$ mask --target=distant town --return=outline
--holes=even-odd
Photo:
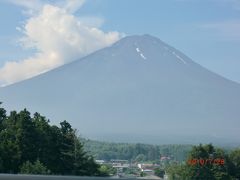
[[[168,177],[165,173],[165,171],[161,170],[162,169],[160,168],[165,166],[165,162],[171,159],[170,157],[161,157],[160,159],[161,159],[160,164],[148,163],[129,162],[128,160],[113,159],[109,161],[100,160],[96,160],[97,163],[103,166],[109,166],[115,169],[114,174],[111,174],[111,176],[113,176],[121,178],[122,177],[127,178],[131,178],[133,177],[142,179],[140,178],[148,179],[146,178],[153,179],[168,179]]]

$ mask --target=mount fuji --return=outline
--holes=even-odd
[[[5,108],[9,110],[26,108],[32,112],[36,111],[49,118],[54,124],[66,119],[84,136],[95,139],[115,141],[155,143],[168,143],[229,142],[239,142],[240,132],[240,85],[210,71],[193,61],[181,52],[158,39],[149,35],[136,35],[123,38],[111,46],[95,52],[85,57],[35,77],[4,87],[0,88],[0,100]]]

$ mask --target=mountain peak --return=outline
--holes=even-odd
[[[135,46],[139,44],[155,44],[156,46],[156,43],[164,44],[166,43],[164,43],[158,38],[148,34],[143,34],[145,35],[137,35],[127,36],[123,38],[114,44],[115,46],[119,45],[123,45],[126,46],[126,44],[131,44]]]
[[[150,35],[144,34],[125,37],[111,46],[98,51],[81,59],[58,68],[28,80],[0,89],[0,99],[9,110],[15,109],[18,110],[25,108],[42,113],[54,122],[56,122],[66,119],[72,123],[82,133],[96,138],[100,136],[99,134],[110,134],[118,136],[128,134],[140,135],[144,139],[146,137],[141,134],[147,134],[151,137],[154,137],[167,139],[172,134],[176,139],[180,136],[186,136],[190,138],[203,135],[210,136],[214,135],[233,139],[240,136],[239,126],[240,86],[213,73],[195,63],[181,52],[158,39]],[[181,138],[178,142],[182,142]]]
[[[114,52],[118,51],[117,52],[122,55],[126,54],[129,56],[133,54],[133,52],[139,57],[142,59],[154,60],[156,61],[166,63],[164,62],[176,64],[175,63],[177,62],[177,64],[185,64],[192,63],[192,60],[176,49],[170,46],[162,41],[158,38],[148,34],[143,34],[145,35],[134,35],[125,37],[120,40],[111,46],[110,48],[112,48]],[[175,62],[171,60],[175,59]]]

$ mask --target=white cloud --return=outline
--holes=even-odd
[[[80,58],[99,49],[110,45],[121,38],[121,34],[117,32],[110,32],[106,33],[102,31],[97,27],[92,26],[95,25],[100,25],[100,19],[92,17],[91,25],[85,22],[87,18],[81,22],[81,18],[75,17],[72,13],[76,11],[74,4],[79,7],[82,6],[83,1],[68,0],[60,8],[59,5],[44,4],[37,14],[37,15],[31,17],[26,21],[25,25],[21,28],[25,36],[21,40],[22,45],[27,48],[32,48],[36,49],[37,53],[26,59],[16,61],[6,62],[4,66],[0,70],[0,85],[6,85],[14,83],[37,75],[50,70],[64,64]],[[23,4],[27,7],[32,5]],[[94,19],[99,22],[94,23]]]
[[[89,16],[83,16],[85,17],[80,17],[78,18],[80,22],[86,25],[86,26],[93,27],[101,27],[104,22],[104,19],[99,17]]]

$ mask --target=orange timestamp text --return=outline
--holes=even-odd
[[[225,164],[225,160],[220,158],[213,159],[211,158],[209,159],[190,159],[186,162],[190,165],[198,165],[198,164],[203,166],[204,165],[210,164],[217,165],[223,165]]]

